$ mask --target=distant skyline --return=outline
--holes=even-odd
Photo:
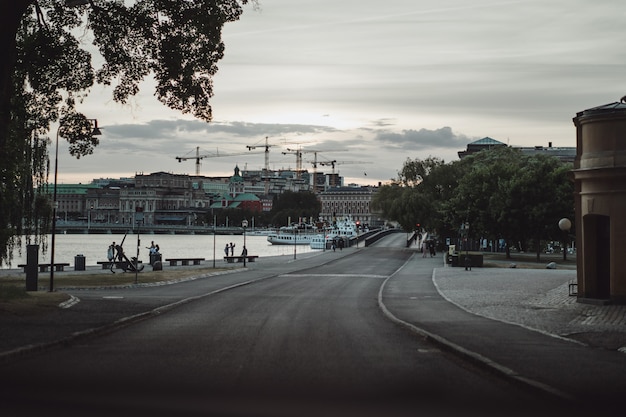
[[[147,81],[129,107],[112,102],[110,89],[95,85],[80,110],[99,121],[103,134],[94,154],[77,160],[68,155],[65,141],[60,142],[59,183],[85,183],[100,177],[123,177],[160,171],[195,174],[194,159],[177,163],[175,156],[193,156],[197,147],[205,153],[245,153],[241,155],[202,159],[201,174],[207,176],[231,175],[236,164],[242,169],[261,169],[264,164],[263,145],[267,135],[270,145],[270,169],[296,169],[296,155],[282,153],[288,148],[305,150],[303,168],[312,170],[313,150],[318,150],[318,161],[351,162],[335,166],[347,183],[374,184],[395,178],[407,158],[439,157],[450,163],[469,142],[488,136],[513,146],[575,146],[575,131],[572,119],[578,111],[619,100],[626,93],[624,4],[615,0],[584,1],[576,0],[479,2],[402,0],[347,2],[332,0],[305,2],[289,0],[260,0],[260,11],[248,5],[240,21],[227,24],[223,32],[226,51],[214,81],[213,123],[207,124],[164,107],[153,96],[153,85]],[[247,145],[259,145],[255,151],[247,152]],[[318,167],[318,171],[331,172],[330,167]]]

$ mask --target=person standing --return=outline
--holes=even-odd
[[[225,246],[224,250],[225,256],[228,256],[229,254],[229,245],[228,242]]]
[[[230,250],[231,256],[234,256],[234,249],[236,245],[235,244],[231,242],[230,245]]]
[[[113,243],[108,247],[107,252],[107,258],[110,264],[110,269],[112,273],[116,273],[113,269],[115,257],[115,252],[116,246],[115,242],[111,242]]]
[[[121,245],[117,244],[115,247],[117,255],[116,254],[117,259],[119,262],[123,262],[124,260],[124,253],[123,249]]]

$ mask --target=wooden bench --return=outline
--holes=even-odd
[[[195,265],[200,265],[201,261],[205,261],[205,258],[167,258],[169,259],[165,259],[165,261],[169,262],[170,266],[177,266],[178,262],[181,262],[181,265],[185,266],[186,265],[190,265],[190,261],[191,262]]]
[[[71,265],[68,263],[54,263],[54,267],[55,271],[64,271],[64,267]],[[50,263],[39,263],[38,266],[40,272],[47,272],[50,266]],[[21,264],[17,267],[23,268],[25,273],[28,265],[26,264]]]
[[[223,260],[229,263],[234,263],[235,261],[239,262],[243,262],[244,258],[246,258],[248,262],[254,262],[257,257],[259,256],[255,255],[242,255],[238,256],[225,256]]]
[[[114,263],[113,267],[115,268],[128,269],[128,266],[129,262],[125,261],[113,261],[115,262],[107,261],[97,261],[97,265],[102,265],[102,269],[110,269],[112,264]],[[138,261],[137,264],[140,265],[142,264],[142,261]]]

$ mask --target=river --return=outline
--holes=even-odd
[[[221,261],[224,255],[224,248],[226,244],[235,243],[234,254],[240,255],[244,244],[244,235],[197,235],[175,235],[147,234],[139,236],[139,260],[149,263],[149,253],[148,248],[153,240],[160,248],[163,261],[167,258],[202,257],[209,261],[215,259]],[[55,263],[66,262],[73,266],[75,255],[84,255],[86,265],[97,265],[97,261],[105,261],[107,257],[107,248],[113,242],[121,243],[125,235],[107,234],[57,234],[55,241]],[[261,257],[287,255],[302,253],[306,253],[320,250],[314,250],[307,245],[273,245],[268,242],[266,236],[255,236],[245,235],[249,255],[257,255]],[[123,246],[125,252],[129,257],[137,255],[137,235],[127,234]],[[10,268],[17,268],[17,265],[26,263],[26,250],[23,244],[21,251],[14,251]],[[48,247],[45,254],[40,246],[38,263],[45,263],[50,262],[50,251],[51,239],[48,235]],[[6,269],[10,266],[2,264],[2,269]]]

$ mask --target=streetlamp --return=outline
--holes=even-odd
[[[298,228],[296,225],[294,228],[294,260],[296,260],[296,252],[297,244],[298,232]]]
[[[243,254],[242,252],[243,257],[244,269],[246,266],[247,251],[246,244],[246,229],[248,225],[248,222],[245,218],[242,222],[243,232],[244,239],[243,250]]]
[[[465,221],[461,226],[461,233],[462,235],[465,239],[466,255],[464,261],[465,270],[471,270],[471,259],[469,255],[469,231],[470,225],[468,221]]]
[[[571,228],[571,221],[567,218],[562,218],[558,223],[558,225],[561,231],[563,231],[564,235],[564,239],[563,241],[564,245],[563,254],[563,258],[564,262],[566,260],[567,248],[568,233]]]
[[[56,135],[55,156],[54,186],[53,189],[53,209],[51,245],[50,275],[49,292],[54,292],[54,263],[55,247],[56,225],[57,211],[58,207],[57,196],[58,161],[58,147],[61,125],[59,125]],[[94,127],[92,131],[92,136],[98,136],[102,134],[98,126],[97,119],[86,119],[89,121],[94,123]]]

